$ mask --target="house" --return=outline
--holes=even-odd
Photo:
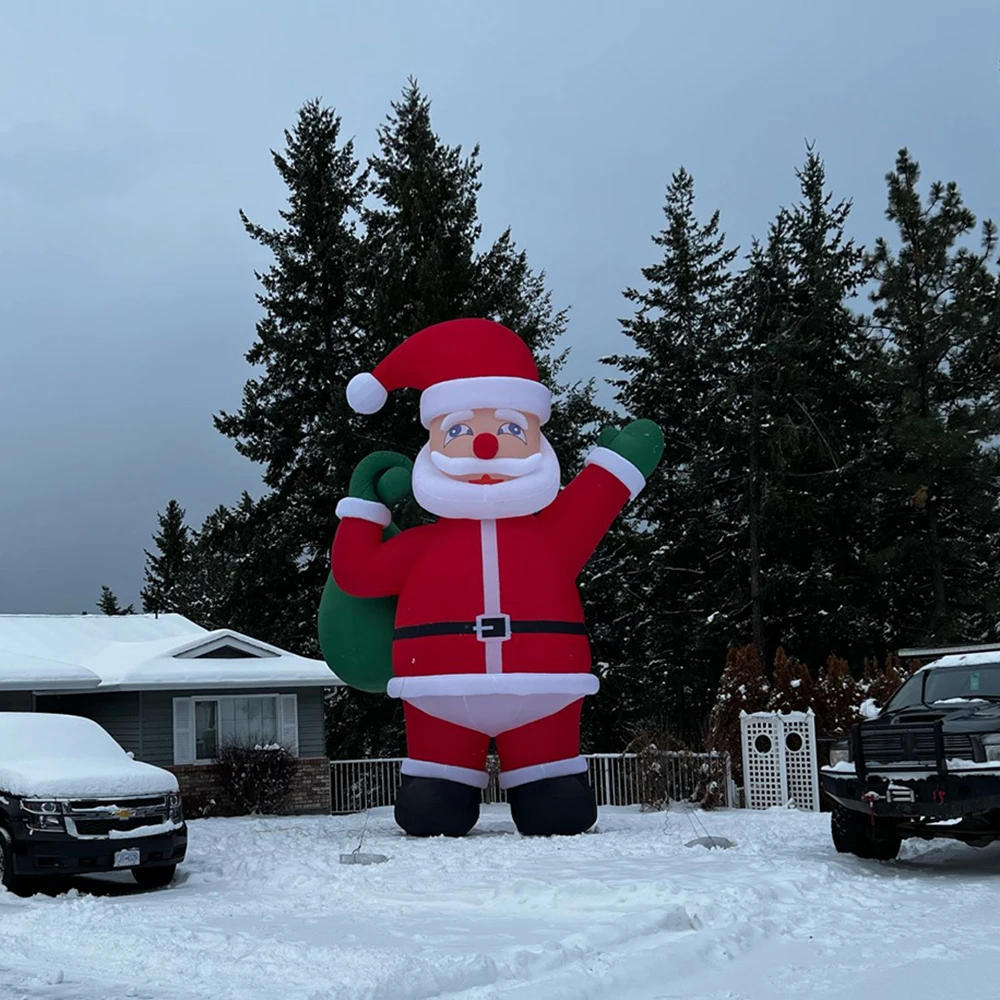
[[[330,812],[330,768],[324,745],[324,690],[342,684],[323,661],[304,658],[231,630],[208,631],[178,614],[144,615],[0,615],[0,711],[47,711],[84,716],[100,723],[134,758],[174,771],[192,809],[221,796],[214,755],[228,741],[276,742],[289,747],[298,759],[290,812]]]

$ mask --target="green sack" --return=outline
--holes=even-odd
[[[397,599],[393,597],[377,598],[360,598],[347,594],[338,587],[331,572],[327,577],[318,612],[319,643],[324,660],[333,672],[347,685],[365,692],[385,694],[388,680],[392,677],[392,649]],[[394,452],[376,452],[360,462],[351,482],[351,495],[382,502],[391,507],[410,495],[410,475],[412,461]],[[401,532],[396,524],[392,523],[383,531],[383,542]]]
[[[318,616],[319,644],[327,665],[345,684],[362,691],[385,694],[387,682],[392,676],[392,648],[397,598],[358,598],[347,594],[338,587],[331,573],[328,577],[321,599]]]

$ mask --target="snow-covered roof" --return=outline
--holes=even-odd
[[[323,661],[305,658],[228,629],[209,631],[178,614],[150,615],[0,615],[0,689],[28,689],[38,691],[96,689],[101,690],[203,689],[225,687],[332,687],[342,684]]]

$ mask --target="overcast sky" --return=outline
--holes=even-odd
[[[905,143],[922,163],[925,178],[956,179],[976,214],[998,216],[1000,6],[993,0],[879,0],[717,2],[614,0],[347,2],[343,0],[0,1],[0,612],[92,611],[102,583],[135,600],[156,512],[176,496],[196,525],[209,510],[259,486],[259,475],[211,425],[212,412],[238,406],[256,314],[253,268],[268,263],[241,230],[237,210],[272,223],[285,195],[268,157],[304,101],[317,96],[338,110],[363,155],[372,151],[376,128],[412,73],[433,101],[434,127],[448,143],[482,144],[481,220],[490,239],[508,224],[536,267],[546,269],[557,304],[572,306],[573,375],[591,374],[600,355],[619,346],[616,320],[628,312],[620,293],[655,256],[649,235],[660,226],[664,186],[678,165],[693,171],[703,214],[719,207],[730,239],[744,247],[796,193],[794,173],[808,140],[817,142],[835,192],[854,198],[854,232],[864,241],[883,229],[884,175]]]

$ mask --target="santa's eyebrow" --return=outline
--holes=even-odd
[[[470,410],[463,410],[451,413],[444,417],[441,422],[441,430],[445,433],[452,427],[461,422],[473,419],[475,414]]]
[[[497,419],[507,421],[512,421],[518,424],[523,428],[526,428],[528,422],[526,417],[518,411],[510,409],[497,409],[494,414]]]

